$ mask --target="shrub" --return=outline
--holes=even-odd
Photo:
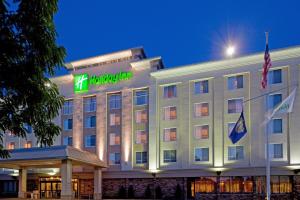
[[[147,188],[145,190],[145,198],[149,198],[148,199],[152,197],[152,194],[151,189],[149,185],[147,185]]]
[[[125,190],[124,186],[120,186],[119,188],[118,195],[119,198],[126,198],[126,188]]]
[[[128,188],[128,198],[134,198],[134,192],[135,192],[133,187],[131,184]]]
[[[160,186],[157,186],[155,189],[156,198],[159,199],[163,198],[162,197],[162,192]]]
[[[175,192],[175,199],[179,200],[182,199],[182,192],[181,188],[179,184],[177,184]]]

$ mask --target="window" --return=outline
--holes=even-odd
[[[73,124],[73,120],[71,119],[64,119],[64,125],[63,126],[65,131],[72,130]]]
[[[268,76],[267,78],[268,84],[275,84],[282,83],[282,70],[280,69],[276,69],[278,70],[273,70],[269,71],[267,76]]]
[[[85,127],[88,128],[95,128],[96,126],[96,116],[87,116],[85,119]]]
[[[109,105],[110,109],[120,109],[121,107],[121,95],[119,94],[114,94],[116,95],[111,95],[109,98]]]
[[[24,148],[31,148],[32,146],[32,142],[31,141],[27,141],[24,145]]]
[[[146,90],[140,90],[142,91],[137,91],[136,90],[134,99],[135,101],[135,105],[147,105],[148,103],[148,92]]]
[[[96,96],[91,96],[93,97],[85,97],[84,100],[84,108],[85,112],[95,112],[96,110]]]
[[[148,155],[147,157],[147,152],[136,152],[136,164],[142,164],[147,163]]]
[[[177,97],[177,89],[176,85],[169,85],[171,86],[166,86],[163,88],[164,94],[164,98],[172,98]]]
[[[280,94],[271,94],[273,95],[269,95],[268,98],[268,109],[272,109],[276,107],[280,102],[281,104],[282,99],[282,95]]]
[[[194,106],[194,116],[197,117],[201,117],[208,116],[209,114],[209,104],[207,103],[195,103]]]
[[[164,120],[172,120],[177,119],[177,110],[175,106],[170,106],[172,107],[165,107],[163,108]]]
[[[25,123],[24,126],[24,128],[27,134],[31,134],[32,132],[32,128],[29,124]]]
[[[204,94],[209,92],[208,84],[208,80],[204,80],[202,81],[198,81],[194,83],[194,94]]]
[[[209,161],[209,148],[196,148],[195,151],[195,161]]]
[[[243,104],[243,99],[239,98],[241,99],[232,99],[228,100],[228,112],[229,114],[234,113],[240,113],[242,112]]]
[[[137,124],[146,123],[148,122],[147,110],[136,110],[135,113],[135,120]]]
[[[288,176],[271,176],[270,185],[271,183],[271,192],[274,193],[291,193],[292,191],[292,181],[290,177]]]
[[[270,122],[271,130],[270,128],[271,132],[271,133],[276,134],[281,134],[282,132],[282,119],[272,119],[272,121]]]
[[[109,164],[112,165],[120,164],[120,153],[110,153],[109,156]]]
[[[111,113],[110,116],[110,126],[113,126],[120,125],[121,121],[120,116],[120,114],[116,113]]]
[[[164,131],[164,141],[167,142],[172,141],[176,141],[177,137],[176,139],[177,129],[175,128],[165,128]]]
[[[110,142],[109,140],[110,144],[111,145],[120,145],[120,135],[114,134],[116,133],[111,133],[110,136]]]
[[[8,148],[10,150],[15,149],[15,142],[9,142],[8,145],[7,149]]]
[[[137,130],[136,133],[136,144],[147,144],[147,135],[146,131],[142,130]]]
[[[96,145],[96,135],[89,135],[85,136],[85,147],[95,147]]]
[[[63,115],[71,115],[73,112],[73,100],[65,100],[63,107]]]
[[[164,163],[176,162],[176,150],[164,150],[164,155],[163,160],[164,158]]]
[[[252,193],[253,191],[253,181],[252,177],[245,177],[239,176],[235,176],[233,177],[220,177],[220,181],[219,190],[221,193]]]
[[[72,136],[67,136],[63,137],[63,145],[72,146],[72,142],[73,144],[72,140]]]
[[[209,125],[203,125],[199,126],[195,126],[194,129],[194,137],[197,139],[208,139],[209,137]]]
[[[228,149],[228,160],[243,160],[244,158],[244,151],[243,146],[229,146]]]
[[[228,90],[233,90],[243,88],[243,75],[239,75],[235,76],[232,76],[227,78],[227,82]]]
[[[271,145],[270,152],[271,158],[275,159],[279,159],[283,158],[283,145],[281,144],[269,144]]]
[[[193,196],[194,197],[196,193],[212,193],[216,192],[217,181],[216,177],[200,177],[195,180],[194,185],[192,182],[191,187],[191,192]]]

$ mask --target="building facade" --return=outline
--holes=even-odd
[[[260,88],[263,53],[242,57],[165,69],[161,57],[146,58],[143,48],[136,48],[72,62],[65,64],[70,74],[51,79],[59,88],[66,100],[59,116],[55,119],[62,129],[61,135],[57,139],[55,145],[68,145],[80,150],[96,154],[100,160],[106,163],[108,167],[102,171],[102,198],[129,197],[143,198],[150,197],[160,198],[205,199],[263,199],[266,191],[265,176],[265,131],[269,133],[271,165],[271,183],[272,195],[277,198],[290,199],[300,199],[300,128],[300,90],[298,86],[300,78],[300,47],[271,51],[272,67],[268,75],[268,86],[264,91]],[[78,197],[88,198],[93,195],[94,181],[93,168],[85,166],[73,166],[73,189]],[[292,113],[275,116],[268,124],[264,124],[266,114],[287,97],[294,88],[298,88]],[[233,145],[228,136],[240,115],[243,109],[248,133],[241,140]],[[33,172],[30,181],[41,191],[53,191],[53,181],[59,182],[59,178],[54,178],[39,172],[40,176]],[[4,141],[7,148],[31,148],[36,143],[29,126],[29,137],[24,141],[7,136]],[[52,185],[48,190],[41,185],[43,181]],[[51,197],[51,192],[45,193],[44,197]]]

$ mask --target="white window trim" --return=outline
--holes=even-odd
[[[194,139],[199,140],[209,140],[210,138],[210,128],[209,124],[202,124],[200,125],[194,125],[193,136]],[[208,138],[196,138],[195,135],[195,131],[196,127],[202,127],[203,126],[208,126]]]
[[[226,91],[230,91],[228,92],[233,91],[245,89],[244,84],[245,78],[244,80],[245,74],[244,73],[241,73],[237,74],[224,76],[226,79]],[[242,74],[243,78],[243,87],[241,88],[237,88],[229,89],[228,86],[228,79],[232,77],[234,77],[241,76]]]
[[[227,99],[227,110],[226,114],[228,115],[237,114],[241,114],[239,113],[231,113],[227,112],[230,110],[228,110],[229,106],[229,101],[232,100],[237,100],[241,99],[242,101],[242,105],[244,102],[244,97],[234,97],[236,98],[231,98]]]
[[[209,162],[210,161],[210,157],[209,153],[210,155],[210,150],[209,149],[211,149],[207,146],[203,146],[205,147],[194,147],[194,160],[193,158],[194,162],[201,163]],[[201,161],[196,161],[195,156],[196,158],[196,149],[206,149],[204,148],[208,149],[208,156],[209,159],[205,161],[199,160]]]
[[[210,108],[209,110],[210,105],[209,102],[197,102],[199,103],[194,103],[194,107],[193,105],[194,109],[193,111],[195,112],[193,112],[194,118],[198,118],[209,117],[210,113],[209,112]],[[195,109],[196,109],[196,105],[203,104],[204,104],[207,103],[208,105],[208,116],[196,116]]]
[[[165,127],[167,128],[163,128],[163,142],[168,142],[166,143],[173,142],[177,142],[178,140],[178,133],[177,135],[178,131],[177,133],[177,127]],[[165,136],[164,138],[165,134],[165,130],[167,129],[171,129],[174,128],[176,129],[176,140],[175,141],[169,140],[171,141],[165,141]]]
[[[283,135],[284,129],[284,127],[283,118],[277,117],[276,118],[272,118],[270,122],[272,123],[271,126],[272,124],[271,128],[272,128],[270,131],[271,134],[274,135]],[[281,127],[282,125],[281,129],[282,127],[282,132],[278,133],[274,133],[273,126],[273,120],[275,120],[278,119],[282,120],[282,122]]]
[[[242,145],[232,145],[234,146],[231,145],[227,147],[227,155],[228,153],[227,160],[230,161],[241,161],[245,160],[245,147]],[[236,150],[236,148],[239,147],[243,147],[243,159],[237,159],[237,156],[235,156],[235,159],[229,159],[229,147],[235,147],[235,152]]]
[[[209,79],[204,79],[192,80],[193,85],[192,90],[193,92],[191,93],[195,96],[201,96],[209,94],[209,90],[210,92],[209,87],[210,83],[210,79],[213,79],[211,78],[207,78]],[[208,92],[206,93],[197,93],[196,95],[195,90],[195,83],[199,82],[203,82],[201,81],[208,81]]]
[[[285,159],[284,150],[285,146],[284,143],[269,143],[269,155],[270,155],[269,157],[271,161],[284,161]],[[273,157],[274,155],[274,144],[281,144],[282,146],[282,158],[275,158]],[[271,152],[273,152],[273,155],[271,155]],[[272,147],[273,149],[271,149]]]
[[[144,165],[148,163],[148,152],[146,151],[136,151],[135,154],[135,164],[138,165]],[[138,163],[137,162],[137,155],[136,157],[137,153],[141,153],[141,155],[143,155],[142,152],[143,153],[146,152],[147,154],[147,162],[143,163],[144,162]],[[143,160],[143,156],[142,158],[141,162]]]
[[[143,145],[148,144],[148,139],[147,137],[147,142],[146,143],[142,143],[141,141],[141,143],[137,143],[137,135],[138,131],[146,132],[145,133],[146,137],[147,135],[147,133],[145,129],[137,129],[135,132],[135,144],[142,144]]]
[[[163,118],[164,121],[173,121],[178,119],[177,110],[177,106],[176,105],[173,105],[169,106],[164,106],[162,110]],[[165,112],[164,112],[166,108],[172,108],[170,107],[175,107],[176,109],[176,119],[165,119]]]
[[[136,124],[144,124],[145,122],[137,122],[136,120],[137,112],[141,112],[146,111],[147,115],[147,121],[148,121],[148,113],[147,109],[137,109],[139,110],[135,110],[134,120]],[[146,122],[146,123],[147,123],[147,122]]]
[[[177,157],[178,153],[177,155],[177,150],[175,149],[165,149],[161,152],[163,153],[162,157],[163,163],[169,164],[172,163],[177,163],[177,159],[178,161]],[[176,161],[174,162],[165,162],[164,156],[164,152],[166,151],[175,151],[176,153],[176,158],[175,156]]]
[[[114,153],[109,153],[108,164],[111,166],[116,166],[121,165],[122,160],[121,157],[121,152],[112,152]],[[115,163],[110,163],[110,154],[115,154],[113,155],[118,154],[120,154],[120,163],[119,164]]]

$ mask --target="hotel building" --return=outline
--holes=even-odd
[[[128,197],[142,198],[149,197],[170,199],[175,196],[182,199],[263,199],[266,191],[265,174],[265,131],[269,133],[269,142],[271,162],[271,183],[272,195],[277,198],[288,199],[300,199],[300,114],[300,90],[298,86],[300,78],[300,46],[271,51],[272,66],[268,75],[268,87],[262,91],[260,84],[263,59],[263,53],[228,59],[194,64],[172,68],[164,68],[161,57],[147,58],[142,48],[136,48],[71,62],[65,65],[70,74],[50,79],[55,83],[66,100],[60,114],[55,120],[62,130],[53,147],[45,148],[37,148],[33,130],[29,127],[27,140],[15,138],[8,134],[3,141],[7,148],[12,149],[12,157],[7,160],[0,160],[0,167],[14,168],[14,171],[4,170],[0,180],[0,197],[19,191],[19,196],[35,191],[42,198],[91,198],[98,199],[105,198]],[[267,125],[263,124],[267,112],[271,110],[287,97],[294,88],[297,88],[293,112],[274,117]],[[240,115],[243,108],[248,133],[234,145],[228,136]],[[19,171],[18,178],[10,175]]]

